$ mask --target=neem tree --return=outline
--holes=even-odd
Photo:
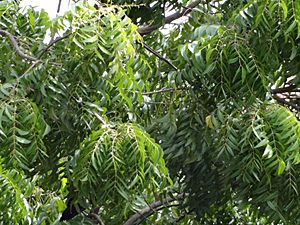
[[[299,94],[299,70],[300,2],[296,0],[230,1],[146,1],[100,1],[93,7],[84,2],[74,3],[72,10],[51,21],[44,11],[37,12],[32,9],[22,12],[17,1],[4,0],[0,4],[0,158],[0,221],[6,224],[169,224],[271,224],[300,224],[299,172],[300,152]],[[172,26],[168,31],[160,32],[160,27],[184,16],[188,18]],[[49,44],[43,42],[46,36],[52,37]]]

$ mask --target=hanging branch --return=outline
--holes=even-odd
[[[20,48],[14,36],[8,32],[0,29],[0,35],[4,35],[4,36],[8,37],[13,47],[19,56],[25,59],[32,61],[40,61],[39,59],[31,56],[23,52]]]

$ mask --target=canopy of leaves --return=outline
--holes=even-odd
[[[299,0],[229,1],[167,1],[120,1],[98,2],[94,7],[78,0],[67,13],[50,20],[45,10],[37,11],[32,8],[20,9],[18,1],[5,0],[0,3],[0,196],[0,220],[5,224],[190,224],[300,224],[300,124],[299,120],[300,78],[299,69],[300,4]],[[157,28],[182,16],[187,18],[166,30]],[[173,13],[170,18],[165,13]]]

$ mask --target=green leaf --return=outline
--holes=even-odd
[[[269,140],[268,139],[264,139],[260,141],[255,147],[256,148],[263,147],[261,146],[266,146],[269,142]]]
[[[74,36],[73,41],[79,48],[84,49],[84,47]]]
[[[293,2],[295,9],[295,19],[297,23],[298,29],[298,36],[297,36],[299,39],[300,35],[300,0],[295,0],[294,4]]]
[[[44,137],[48,134],[50,134],[48,133],[52,130],[51,129],[50,127],[47,123],[43,134],[42,137]]]
[[[247,72],[247,71],[243,66],[242,69],[242,82],[244,82],[246,78]]]
[[[99,44],[98,43],[98,48],[104,53],[108,55],[111,55],[111,53],[103,46]]]
[[[97,41],[98,39],[98,35],[97,34],[93,36],[88,38],[83,41],[85,43],[93,43]]]
[[[213,128],[212,117],[213,116],[209,115],[208,116],[207,115],[205,119],[207,127],[211,128],[212,130]]]
[[[283,11],[283,18],[286,19],[288,13],[288,9],[286,3],[286,1],[284,0],[279,1],[281,2],[281,6]]]
[[[216,65],[215,63],[211,63],[211,64],[207,66],[203,73],[203,75],[204,75],[213,71]]]
[[[32,10],[28,10],[29,22],[32,29],[34,29],[35,25],[35,18],[33,13]]]
[[[212,54],[214,51],[214,50],[215,49],[212,48],[208,49],[208,50],[206,54],[206,62],[209,63],[210,62],[210,58]]]
[[[277,173],[277,175],[281,175],[283,173],[286,166],[286,163],[281,159],[279,159]]]
[[[268,143],[264,151],[263,156],[263,157],[270,158],[273,156],[273,149],[272,148]]]
[[[7,137],[5,133],[0,129],[0,135],[5,136],[3,137]]]
[[[187,52],[186,46],[184,45],[179,47],[181,55],[181,57],[182,55],[184,59],[188,61],[188,57],[186,52]]]
[[[31,143],[31,141],[25,138],[23,138],[16,136],[17,143],[18,142],[22,144],[27,144]]]
[[[30,133],[29,131],[25,131],[18,128],[16,129],[19,135],[24,136]]]

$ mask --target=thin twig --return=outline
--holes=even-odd
[[[31,70],[38,64],[42,61],[36,61],[34,62],[33,62],[27,70],[18,78],[19,80],[26,76],[27,73]]]
[[[141,45],[147,50],[152,53],[161,60],[165,62],[171,67],[175,70],[177,70],[177,67],[171,62],[156,51],[149,46],[144,43]]]
[[[50,41],[50,42],[45,49],[44,48],[39,56],[40,59],[53,45],[62,40],[65,39],[71,35],[73,33],[69,33],[64,35],[63,36],[55,38],[55,39]]]
[[[61,5],[62,0],[59,0],[57,9],[57,13],[61,12],[60,11]]]

